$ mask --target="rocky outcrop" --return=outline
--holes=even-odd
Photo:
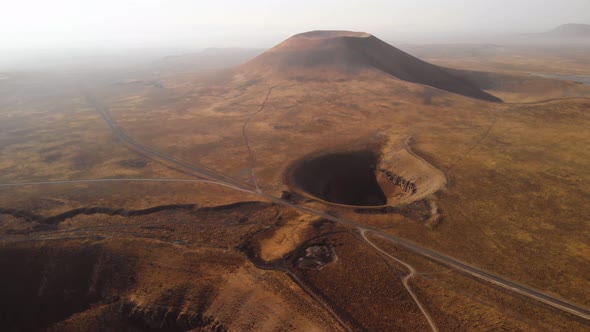
[[[417,187],[415,183],[409,180],[404,179],[403,177],[395,174],[390,171],[383,169],[378,170],[383,173],[387,178],[390,181],[395,185],[397,186],[406,193],[410,193],[412,195],[416,194],[417,190]]]

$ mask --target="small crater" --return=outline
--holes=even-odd
[[[327,265],[338,260],[335,252],[332,246],[328,245],[313,245],[306,248],[302,256],[297,259],[296,262],[297,266],[302,269],[317,270],[321,270]]]

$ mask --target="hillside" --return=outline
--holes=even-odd
[[[304,80],[348,76],[375,70],[401,80],[433,87],[450,92],[482,100],[497,102],[502,100],[481,90],[477,87],[439,67],[421,60],[392,46],[370,34],[360,32],[340,31],[313,31],[293,36],[244,65],[240,69],[243,73],[267,77],[276,76],[293,79]]]
[[[586,24],[564,24],[543,34],[543,35],[548,36],[554,37],[575,38],[590,38],[590,25]]]

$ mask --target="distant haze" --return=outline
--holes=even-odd
[[[192,50],[213,47],[237,47],[260,48],[270,47],[292,35],[303,31],[337,29],[369,32],[391,42],[408,43],[469,36],[477,38],[498,34],[544,32],[564,23],[590,23],[590,0],[407,0],[403,1],[389,0],[224,0],[210,1],[188,0],[20,0],[4,2],[0,11],[0,49],[6,62],[10,56],[17,58],[24,54],[49,54],[57,49],[61,55],[68,50],[91,50],[99,53],[119,49],[163,48]]]
[[[0,14],[0,39],[2,48],[107,47],[268,47],[298,32],[320,29],[339,29],[365,31],[386,37],[406,39],[416,37],[440,36],[445,34],[480,33],[540,32],[565,23],[590,23],[590,0],[407,0],[403,1],[387,0],[253,0],[249,1],[239,0],[200,1],[190,0],[20,0],[4,2]]]

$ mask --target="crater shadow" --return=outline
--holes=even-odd
[[[321,155],[301,162],[293,167],[291,175],[294,184],[309,194],[325,201],[344,205],[363,206],[381,206],[387,204],[387,198],[378,183],[375,173],[378,157],[374,152],[366,150],[361,151],[339,152]]]

